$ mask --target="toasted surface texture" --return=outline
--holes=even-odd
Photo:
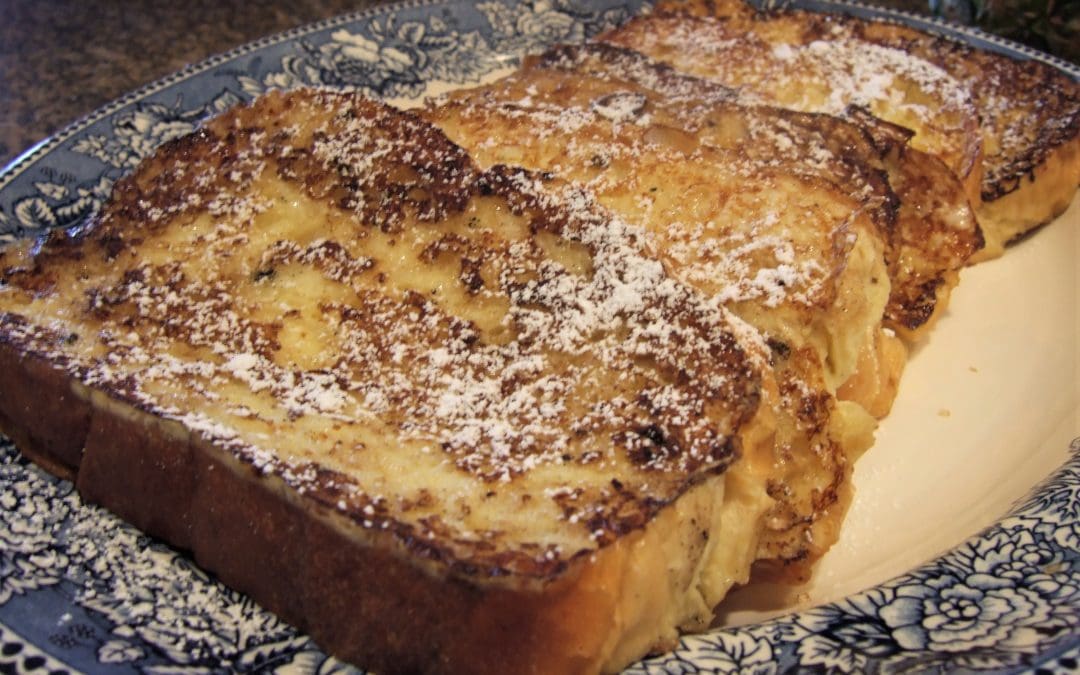
[[[958,180],[938,158],[910,147],[910,132],[863,113],[853,113],[850,120],[824,114],[805,114],[746,102],[740,93],[709,80],[686,75],[639,52],[604,43],[554,48],[533,62],[532,67],[564,71],[573,76],[588,75],[631,90],[650,92],[650,107],[699,137],[700,142],[746,154],[744,160],[824,179],[845,190],[872,214],[884,244],[890,282],[890,296],[885,311],[886,325],[912,339],[923,336],[945,307],[952,289],[958,282],[958,272],[982,245],[982,235]],[[746,126],[747,134],[743,139],[731,131],[731,126]]]
[[[636,17],[602,38],[643,52],[692,74],[713,78],[761,101],[799,110],[841,114],[856,105],[883,119],[914,131],[914,147],[939,156],[964,182],[973,198],[978,196],[982,149],[976,105],[964,84],[939,67],[897,49],[867,45],[835,28],[830,15],[805,12],[760,13],[739,0],[716,2],[662,2],[655,13]]]
[[[1020,61],[896,24],[797,10],[756,11],[741,0],[670,0],[658,4],[654,14],[636,18],[604,38],[639,50],[691,72],[740,88],[756,98],[797,109],[842,112],[853,104],[914,132],[913,148],[938,156],[963,181],[988,243],[980,258],[999,255],[1005,244],[1064,211],[1080,183],[1080,84],[1053,68],[1036,60]]]
[[[989,256],[1067,207],[1080,180],[1080,94],[1076,83],[1038,62],[1021,63],[891,24],[787,10],[759,12],[736,0],[667,0],[590,44],[555,47],[501,80],[449,93],[407,113],[351,93],[310,90],[270,93],[166,144],[119,183],[101,212],[79,226],[0,249],[0,427],[26,455],[138,527],[189,552],[199,565],[296,625],[334,655],[381,673],[611,673],[712,623],[717,602],[752,576],[799,582],[836,541],[853,492],[852,467],[893,402],[910,343],[924,337],[944,311],[964,265]]]
[[[848,21],[850,31],[865,41],[888,48],[902,49],[942,68],[967,86],[979,111],[983,145],[981,194],[978,215],[989,233],[987,250],[980,257],[999,255],[1005,245],[1065,211],[1080,183],[1080,82],[1036,59],[1017,60],[891,23]]]
[[[521,71],[485,86],[450,93],[421,112],[487,165],[511,162],[561,175],[588,186],[603,204],[646,229],[675,275],[721,301],[769,337],[780,396],[765,402],[774,408],[778,427],[768,479],[769,494],[778,501],[767,518],[757,557],[782,570],[818,558],[835,540],[850,493],[850,461],[869,445],[873,419],[853,405],[849,415],[836,416],[835,388],[853,375],[860,353],[875,343],[890,285],[882,254],[892,221],[892,196],[876,168],[835,148],[850,149],[850,139],[870,145],[857,129],[831,118],[815,118],[776,109],[750,108],[729,102],[729,91],[671,73],[609,46],[561,47],[527,64]],[[651,86],[640,85],[616,67],[602,68],[608,58],[626,66]],[[896,361],[882,379],[899,378]]]
[[[0,361],[13,376],[0,399],[0,422],[30,456],[74,476],[82,494],[179,546],[190,548],[199,562],[297,624],[333,651],[379,670],[588,672],[616,668],[676,639],[678,627],[701,627],[729,585],[745,578],[756,542],[756,524],[768,503],[763,473],[772,439],[771,413],[760,401],[778,395],[760,336],[709,297],[668,275],[641,232],[600,207],[583,190],[519,168],[477,169],[467,154],[418,117],[350,95],[303,91],[272,94],[217,118],[196,134],[169,143],[117,187],[96,221],[0,253]],[[71,399],[68,415],[49,418],[55,396]]]
[[[669,105],[666,96],[609,74],[597,76],[577,68],[548,67],[551,62],[544,60],[487,86],[454,92],[422,112],[486,166],[514,162],[571,179],[595,192],[601,202],[624,217],[644,225],[675,274],[709,292],[769,336],[814,348],[828,368],[826,376],[834,388],[851,376],[867,328],[879,325],[891,283],[883,263],[885,243],[892,226],[891,192],[873,169],[829,154],[823,134],[775,109],[756,110],[715,101],[693,106]],[[853,191],[837,182],[858,172],[878,179]],[[804,144],[812,147],[777,160],[779,148],[792,149]]]

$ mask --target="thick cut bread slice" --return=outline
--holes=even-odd
[[[977,257],[984,259],[1001,254],[1004,246],[1067,210],[1080,181],[1080,83],[1056,69],[1038,60],[1017,60],[895,24],[844,19],[843,24],[850,33],[871,44],[900,49],[933,63],[967,85],[979,112],[983,144],[981,198],[977,216],[988,232],[988,247]]]
[[[198,562],[296,624],[335,654],[380,672],[591,672],[616,669],[710,621],[712,607],[732,584],[746,580],[767,498],[765,481],[772,445],[771,409],[760,402],[780,395],[767,367],[768,349],[757,333],[706,296],[668,275],[640,232],[596,204],[586,192],[533,172],[500,166],[483,171],[437,130],[417,117],[350,95],[305,91],[269,95],[165,146],[116,187],[112,198],[94,222],[0,252],[0,365],[7,377],[0,394],[0,424],[29,456],[74,478],[81,494],[192,553]]]
[[[540,64],[479,88],[451,92],[420,112],[485,166],[512,163],[566,177],[594,191],[602,203],[627,218],[644,225],[676,275],[717,297],[769,337],[815,348],[826,367],[827,383],[835,389],[853,373],[869,328],[879,327],[891,285],[884,262],[892,196],[884,180],[863,184],[858,193],[836,184],[833,179],[859,170],[815,145],[821,154],[812,158],[793,149],[814,142],[804,121],[777,109],[755,109],[720,103],[695,109],[705,120],[689,125],[682,106],[667,106],[665,97],[631,82]]]
[[[949,296],[959,279],[959,271],[982,245],[982,235],[959,182],[938,158],[908,146],[910,132],[858,111],[851,111],[849,120],[822,114],[809,114],[744,103],[736,91],[708,80],[685,75],[638,52],[603,43],[555,48],[532,62],[531,67],[551,68],[613,80],[657,94],[649,103],[697,134],[703,143],[731,149],[738,142],[737,151],[760,163],[781,163],[792,171],[822,177],[851,192],[874,216],[885,241],[891,288],[885,315],[886,325],[911,340],[923,337],[947,305]],[[750,128],[750,139],[739,139],[724,130],[734,123]],[[716,123],[716,117],[726,118],[727,125]],[[880,413],[887,412],[887,405],[877,407]]]
[[[758,556],[800,578],[806,566],[834,543],[850,492],[849,473],[852,460],[869,445],[874,421],[858,404],[837,401],[833,392],[855,372],[861,353],[888,354],[876,384],[862,391],[867,409],[894,395],[905,350],[881,332],[881,319],[890,284],[883,260],[882,226],[871,214],[890,215],[891,196],[872,168],[831,153],[831,142],[846,147],[841,134],[830,134],[832,118],[815,118],[776,109],[744,107],[726,101],[724,90],[706,99],[693,81],[671,80],[677,100],[606,72],[599,76],[573,55],[595,54],[594,48],[567,47],[540,58],[513,75],[478,88],[450,93],[420,111],[487,166],[511,162],[563,176],[588,186],[607,207],[645,228],[677,277],[714,296],[769,337],[782,397],[767,401],[774,406],[779,424],[768,488],[777,503],[770,512]],[[858,194],[833,182],[841,177],[861,181]]]
[[[797,10],[758,11],[740,0],[666,0],[653,15],[636,18],[603,38],[642,51],[688,72],[717,79],[759,99],[799,109],[840,112],[851,106],[863,106],[875,115],[914,131],[913,147],[940,157],[963,181],[988,243],[977,259],[999,255],[1006,244],[1064,211],[1080,183],[1080,84],[1038,60],[1020,61],[891,23]]]
[[[942,69],[899,50],[869,46],[835,31],[828,15],[807,12],[766,14],[758,12],[740,0],[704,2],[663,2],[654,13],[636,17],[600,39],[635,49],[688,73],[709,78],[738,89],[748,98],[793,109],[842,115],[852,106],[862,107],[877,117],[914,131],[913,147],[938,156],[961,179],[970,198],[978,200],[982,149],[977,108],[965,85]]]

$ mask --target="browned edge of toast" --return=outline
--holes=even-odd
[[[899,49],[932,63],[967,85],[980,112],[980,128],[984,146],[970,172],[959,171],[986,237],[986,246],[970,258],[972,263],[999,257],[1006,247],[1065,212],[1080,186],[1080,83],[1074,77],[1036,58],[1017,58],[965,44],[950,36],[920,30],[892,19],[866,19],[843,13],[821,13],[781,6],[761,9],[743,0],[663,0],[657,3],[656,12],[708,17],[722,21],[745,20],[767,22],[774,17],[807,17],[813,25],[831,23],[844,27],[853,36],[868,43]]]
[[[555,581],[541,592],[479,587],[459,579],[435,577],[389,551],[366,546],[349,537],[329,513],[298,504],[277,477],[267,477],[175,423],[152,416],[96,392],[75,392],[69,374],[37,357],[23,355],[15,344],[0,340],[0,370],[8,375],[0,393],[0,430],[11,437],[26,456],[55,473],[73,479],[84,499],[109,509],[139,529],[188,551],[199,565],[314,638],[326,650],[381,673],[450,672],[500,673],[515,672],[579,673],[609,630],[615,596],[603,583],[613,556],[596,556],[599,564],[586,567],[583,574]],[[363,602],[355,594],[363,588]]]

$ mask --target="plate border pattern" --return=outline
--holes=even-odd
[[[753,625],[686,636],[674,652],[631,666],[629,673],[745,672],[762,674],[808,669],[848,672],[1054,671],[1074,667],[1080,652],[1080,437],[1071,443],[1069,460],[994,525],[924,566],[843,600]],[[0,527],[0,667],[18,672],[67,671],[64,660],[91,671],[195,673],[221,669],[327,673],[353,670],[325,655],[306,638],[204,574],[182,556],[142,536],[106,513],[83,505],[68,485],[27,466],[0,438],[0,484],[16,495],[7,512],[41,509],[35,490],[53,495],[36,550],[21,550],[10,527]],[[407,67],[434,73],[423,52],[442,49],[454,39],[476,39],[478,49],[519,54],[561,35],[580,38],[638,1],[593,0],[585,10],[572,8],[567,0],[412,0],[335,17],[254,41],[186,68],[115,100],[26,151],[0,172],[0,240],[81,221],[97,209],[114,180],[162,142],[190,131],[204,118],[271,86],[342,85],[389,95],[413,90],[384,67],[385,48],[400,48],[417,57]],[[1080,67],[984,32],[941,20],[852,2],[758,0],[761,5],[836,10],[897,21],[1010,54],[1043,60],[1080,80]],[[149,606],[169,595],[163,583],[206,595],[214,607],[203,613],[190,607],[180,618],[200,626],[215,619],[229,624],[227,640],[208,632],[198,640],[172,631],[109,594],[129,598],[139,583],[150,589]],[[88,537],[103,550],[112,545],[138,562],[130,580],[125,570],[103,581],[85,544],[75,536],[94,522],[107,523],[100,540]],[[18,618],[36,603],[52,612],[55,628],[27,638]],[[462,11],[485,14],[488,24],[447,25],[434,10]],[[339,64],[362,67],[360,80],[342,80]],[[182,660],[178,648],[193,645],[206,650],[204,657]],[[208,89],[194,92],[196,84],[217,77]],[[484,73],[470,71],[460,76],[463,83]]]

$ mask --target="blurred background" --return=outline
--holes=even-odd
[[[303,0],[248,2],[233,0],[142,0],[134,3],[115,0],[0,0],[0,166],[77,118],[126,93],[192,63],[250,41],[317,20],[381,4],[380,0]],[[1080,62],[1080,0],[867,0],[868,3],[943,17],[984,28],[1075,62]]]
[[[977,26],[987,31],[1028,45],[1075,63],[1080,62],[1080,0],[881,0],[866,3],[935,15],[963,24]]]

